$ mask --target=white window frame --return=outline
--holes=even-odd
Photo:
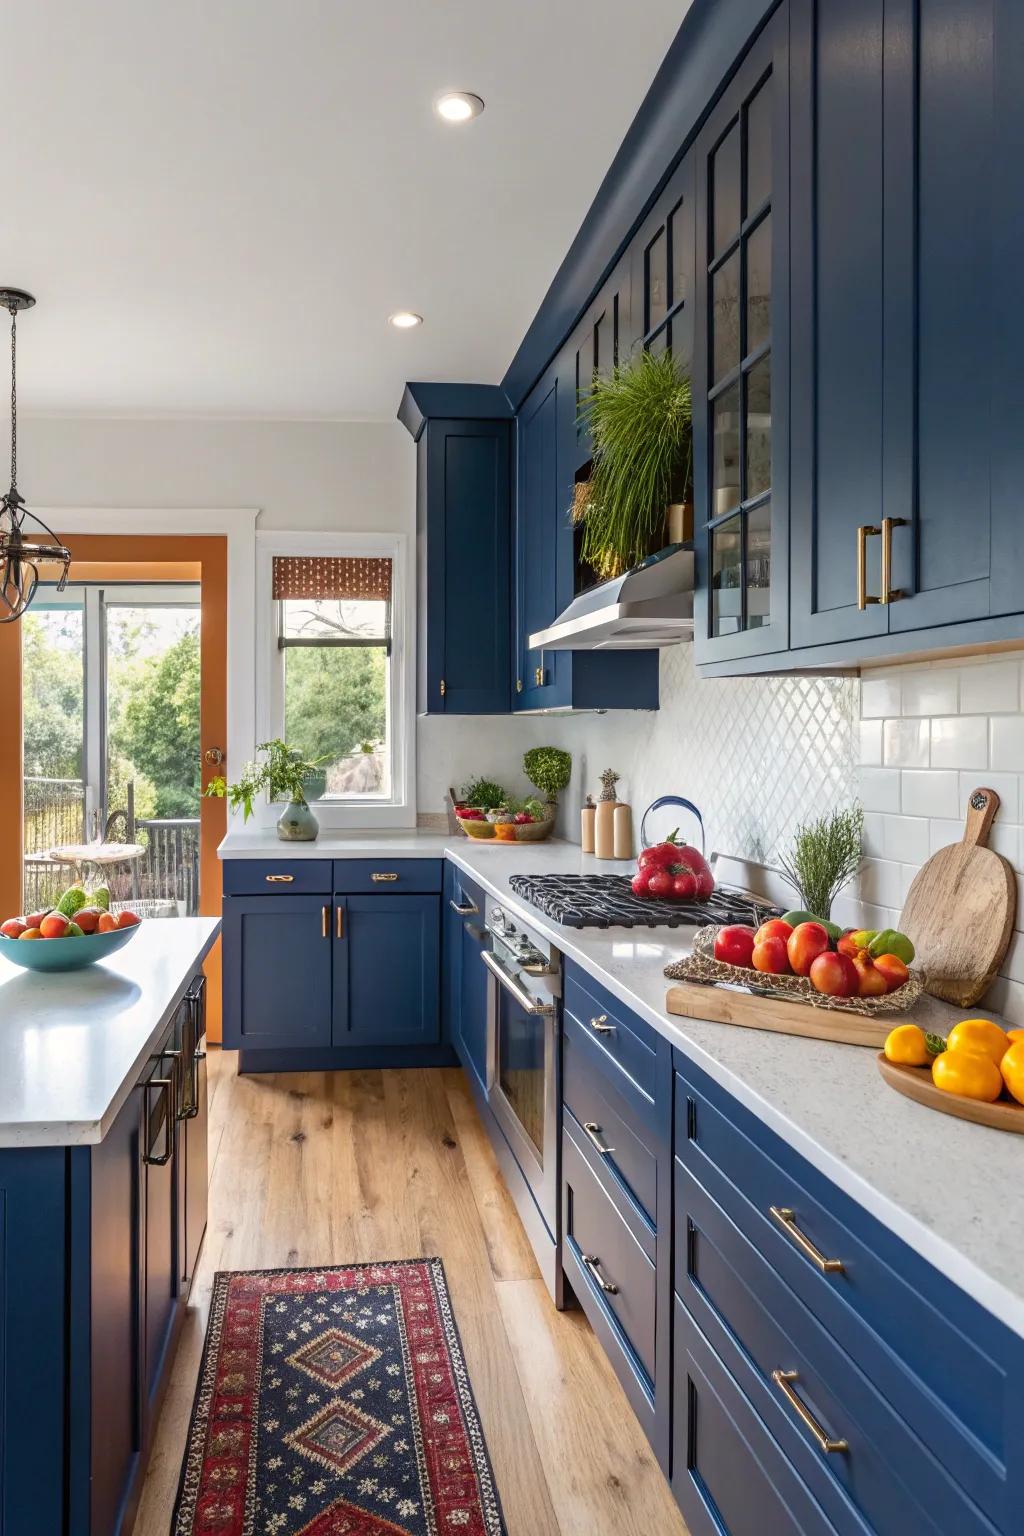
[[[390,798],[315,801],[315,814],[323,829],[408,828],[416,826],[415,773],[415,701],[414,697],[415,631],[414,599],[408,578],[408,540],[404,534],[306,533],[278,531],[256,532],[255,610],[256,614],[256,708],[257,742],[283,736],[283,699],[280,686],[281,656],[272,590],[273,557],[277,556],[334,557],[386,557],[392,561],[390,688],[388,712],[391,733],[392,769]],[[281,812],[277,806],[265,801],[254,809],[261,826],[271,826]]]

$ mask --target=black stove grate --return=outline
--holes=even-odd
[[[781,911],[769,902],[729,888],[717,888],[707,902],[667,901],[634,897],[628,877],[610,875],[516,875],[509,877],[509,888],[555,921],[572,928],[644,927],[653,928],[739,923],[756,925]]]

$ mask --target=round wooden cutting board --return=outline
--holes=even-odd
[[[970,1007],[981,998],[997,974],[1012,933],[1016,907],[1016,881],[1011,864],[986,846],[990,828],[1000,802],[995,790],[979,787],[970,795],[963,839],[933,855],[920,869],[909,890],[898,926],[915,943],[915,965],[925,973],[926,991],[960,1007]]]
[[[933,1083],[930,1067],[916,1067],[891,1063],[881,1051],[877,1058],[880,1072],[887,1083],[898,1092],[928,1107],[952,1116],[998,1129],[1024,1134],[1024,1105],[1015,1101],[1001,1100],[990,1103],[940,1091]]]

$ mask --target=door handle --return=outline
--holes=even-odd
[[[327,940],[329,933],[329,905],[322,905],[322,937]]]
[[[601,1014],[590,1019],[590,1026],[593,1032],[600,1034],[610,1034],[615,1033],[615,1025],[607,1023],[607,1014]]]
[[[174,1075],[168,1078],[151,1078],[144,1083],[145,1103],[145,1149],[143,1155],[144,1163],[156,1166],[164,1166],[170,1161],[173,1153],[173,1130],[174,1118],[173,1099],[175,1087]],[[166,1113],[164,1130],[165,1150],[160,1156],[150,1152],[151,1137],[152,1103],[150,1096],[153,1089],[158,1089],[165,1100]]]
[[[335,908],[336,914],[335,936],[338,941],[344,939],[344,908],[340,905]]]
[[[600,1271],[600,1261],[597,1256],[581,1254],[582,1262],[591,1274],[602,1292],[609,1294],[618,1294],[618,1286],[604,1278]]]
[[[215,746],[207,749],[204,753],[204,761],[210,765],[219,766],[223,764],[224,760],[224,752]]]
[[[463,917],[479,913],[479,908],[474,904],[460,905],[451,898],[449,901],[450,908],[457,914]]]
[[[264,879],[268,883],[293,883],[295,876],[290,874],[267,874]]]
[[[398,880],[399,876],[397,872],[372,872],[370,876],[371,881],[375,883],[394,882]]]
[[[864,611],[869,605],[878,604],[882,599],[867,593],[867,574],[866,569],[868,537],[879,536],[882,532],[882,527],[866,524],[858,526],[857,533],[857,605],[859,610]]]
[[[907,525],[907,519],[886,517],[882,521],[881,530],[882,540],[881,563],[881,595],[879,601],[885,605],[903,598],[905,594],[902,589],[892,589],[891,584],[892,542],[892,531],[894,527]]]
[[[772,1379],[798,1417],[811,1434],[822,1452],[827,1454],[847,1452],[850,1448],[846,1439],[834,1439],[830,1438],[800,1398],[791,1384],[798,1379],[797,1371],[776,1369],[772,1373]]]
[[[480,957],[485,965],[525,1012],[532,1016],[545,1017],[553,1016],[555,1012],[554,1006],[537,1002],[516,980],[509,971],[494,958],[490,951],[483,950]]]

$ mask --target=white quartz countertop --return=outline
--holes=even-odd
[[[192,978],[218,934],[220,921],[209,917],[144,921],[130,943],[106,960],[76,972],[56,974],[32,973],[0,958],[0,1148],[69,1146],[99,1143],[109,1129]]]
[[[665,1009],[665,966],[688,952],[695,929],[571,929],[555,922],[508,889],[510,875],[631,872],[634,864],[595,860],[570,843],[519,844],[475,843],[464,837],[408,833],[322,837],[315,844],[302,845],[304,857],[447,856],[514,914],[544,935],[754,1113],[792,1147],[969,1294],[1024,1337],[1024,1225],[1012,1218],[1006,1192],[1024,1188],[1024,1138],[954,1119],[902,1098],[882,1081],[873,1050],[670,1016]],[[269,834],[229,834],[220,851],[226,857],[296,857],[296,846],[281,843],[271,829]],[[946,1029],[962,1014],[929,999],[933,1028]]]
[[[447,849],[458,841],[466,841],[461,834],[452,835],[418,831],[384,830],[376,832],[336,832],[322,831],[314,842],[286,842],[278,838],[274,828],[247,828],[240,822],[230,829],[218,847],[220,859],[318,859],[371,858],[387,856],[411,858],[444,858]]]

